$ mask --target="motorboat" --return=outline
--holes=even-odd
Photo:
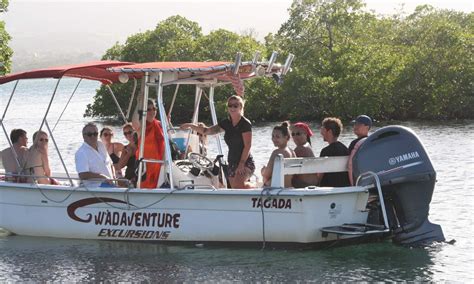
[[[113,93],[110,85],[134,81],[136,91],[137,81],[141,81],[141,94],[146,102],[149,97],[156,98],[159,116],[165,137],[165,154],[163,160],[147,161],[139,157],[139,177],[144,170],[143,162],[162,163],[158,189],[142,190],[139,180],[136,188],[130,185],[112,187],[88,186],[80,181],[75,170],[67,167],[56,147],[64,169],[60,185],[14,182],[5,178],[0,181],[0,227],[16,235],[83,239],[252,245],[322,247],[373,240],[390,239],[397,244],[422,245],[445,240],[441,227],[428,221],[429,206],[435,186],[436,173],[424,147],[414,132],[403,126],[390,126],[379,129],[366,138],[352,157],[284,158],[280,155],[275,161],[271,186],[264,186],[257,181],[254,189],[229,188],[221,167],[223,151],[219,135],[215,135],[218,157],[209,157],[200,150],[198,134],[173,128],[168,119],[172,106],[165,110],[164,96],[172,96],[174,101],[178,92],[164,94],[164,86],[195,85],[192,122],[198,123],[201,98],[206,93],[213,124],[218,122],[214,97],[214,89],[224,85],[231,85],[237,93],[242,92],[244,81],[259,77],[281,80],[291,69],[292,55],[288,56],[284,64],[276,63],[277,53],[273,53],[269,60],[260,61],[257,53],[251,61],[243,62],[240,52],[232,62],[156,62],[140,63],[105,61],[35,70],[0,77],[0,84],[15,84],[3,113],[1,123],[8,145],[13,146],[3,123],[18,82],[35,78],[56,78],[58,85],[62,78],[71,77],[101,82]],[[355,185],[346,187],[325,187],[285,188],[284,175],[342,172],[349,171]],[[47,131],[56,146],[48,116],[57,91],[55,87],[40,128]],[[173,143],[185,150],[194,149],[179,160],[172,157]],[[130,109],[126,113],[115,99],[121,117],[127,122]],[[135,93],[131,93],[130,102],[134,99]]]

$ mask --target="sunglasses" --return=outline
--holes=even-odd
[[[238,108],[241,106],[238,104],[228,104],[228,106],[227,104],[228,108]]]
[[[147,108],[148,113],[149,112],[154,111],[157,109],[155,108]]]
[[[47,138],[40,138],[39,141],[42,142],[47,142],[45,143],[49,142],[49,139]]]
[[[125,131],[123,132],[124,136],[130,135],[134,132],[132,131]]]
[[[98,132],[87,132],[83,134],[87,136],[90,137],[97,137],[98,136]]]
[[[291,135],[294,136],[299,136],[304,135],[304,133],[298,132],[292,132]]]
[[[103,136],[106,137],[111,136],[112,138],[113,134],[114,133],[103,133]]]

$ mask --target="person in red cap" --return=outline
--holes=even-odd
[[[314,153],[311,146],[311,136],[313,136],[313,132],[307,124],[303,122],[297,122],[291,126],[291,133],[293,140],[296,145],[294,151],[297,157],[315,157]],[[299,188],[318,184],[317,174],[304,174],[302,175],[294,175],[292,183],[294,187]]]

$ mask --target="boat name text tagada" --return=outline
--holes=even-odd
[[[263,204],[264,209],[265,208],[284,209],[291,209],[292,206],[291,199],[274,198],[274,199],[267,198],[262,203],[262,199],[254,197],[255,198],[251,198],[253,208],[261,208]]]

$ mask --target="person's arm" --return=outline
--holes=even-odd
[[[274,161],[277,154],[277,150],[274,150],[271,155],[267,164],[267,165],[262,168],[261,172],[264,184],[269,185],[268,181],[269,182],[271,180],[272,176]]]
[[[201,126],[203,125],[198,125],[191,123],[185,123],[181,125],[180,128],[181,129],[185,130],[186,129],[191,129],[191,130],[204,135],[213,135],[219,133],[224,130],[217,124],[209,127]]]
[[[109,178],[104,175],[92,172],[80,172],[82,173],[78,173],[79,177],[81,180],[96,179],[100,179],[109,180],[107,179]]]
[[[43,167],[45,174],[47,177],[51,177],[51,170],[50,168],[48,154],[42,154],[43,163]]]
[[[138,96],[137,97],[137,103],[135,107],[135,109],[132,116],[132,125],[135,130],[139,135],[140,133],[141,125],[140,118],[141,120],[141,115],[143,111],[143,103],[144,95],[143,91],[145,86],[144,84],[145,84],[144,80],[142,80],[141,90]]]
[[[114,165],[116,171],[120,171],[122,169],[127,165],[128,161],[132,155],[133,153],[131,148],[127,147],[123,149],[123,150],[119,160],[117,164]]]

